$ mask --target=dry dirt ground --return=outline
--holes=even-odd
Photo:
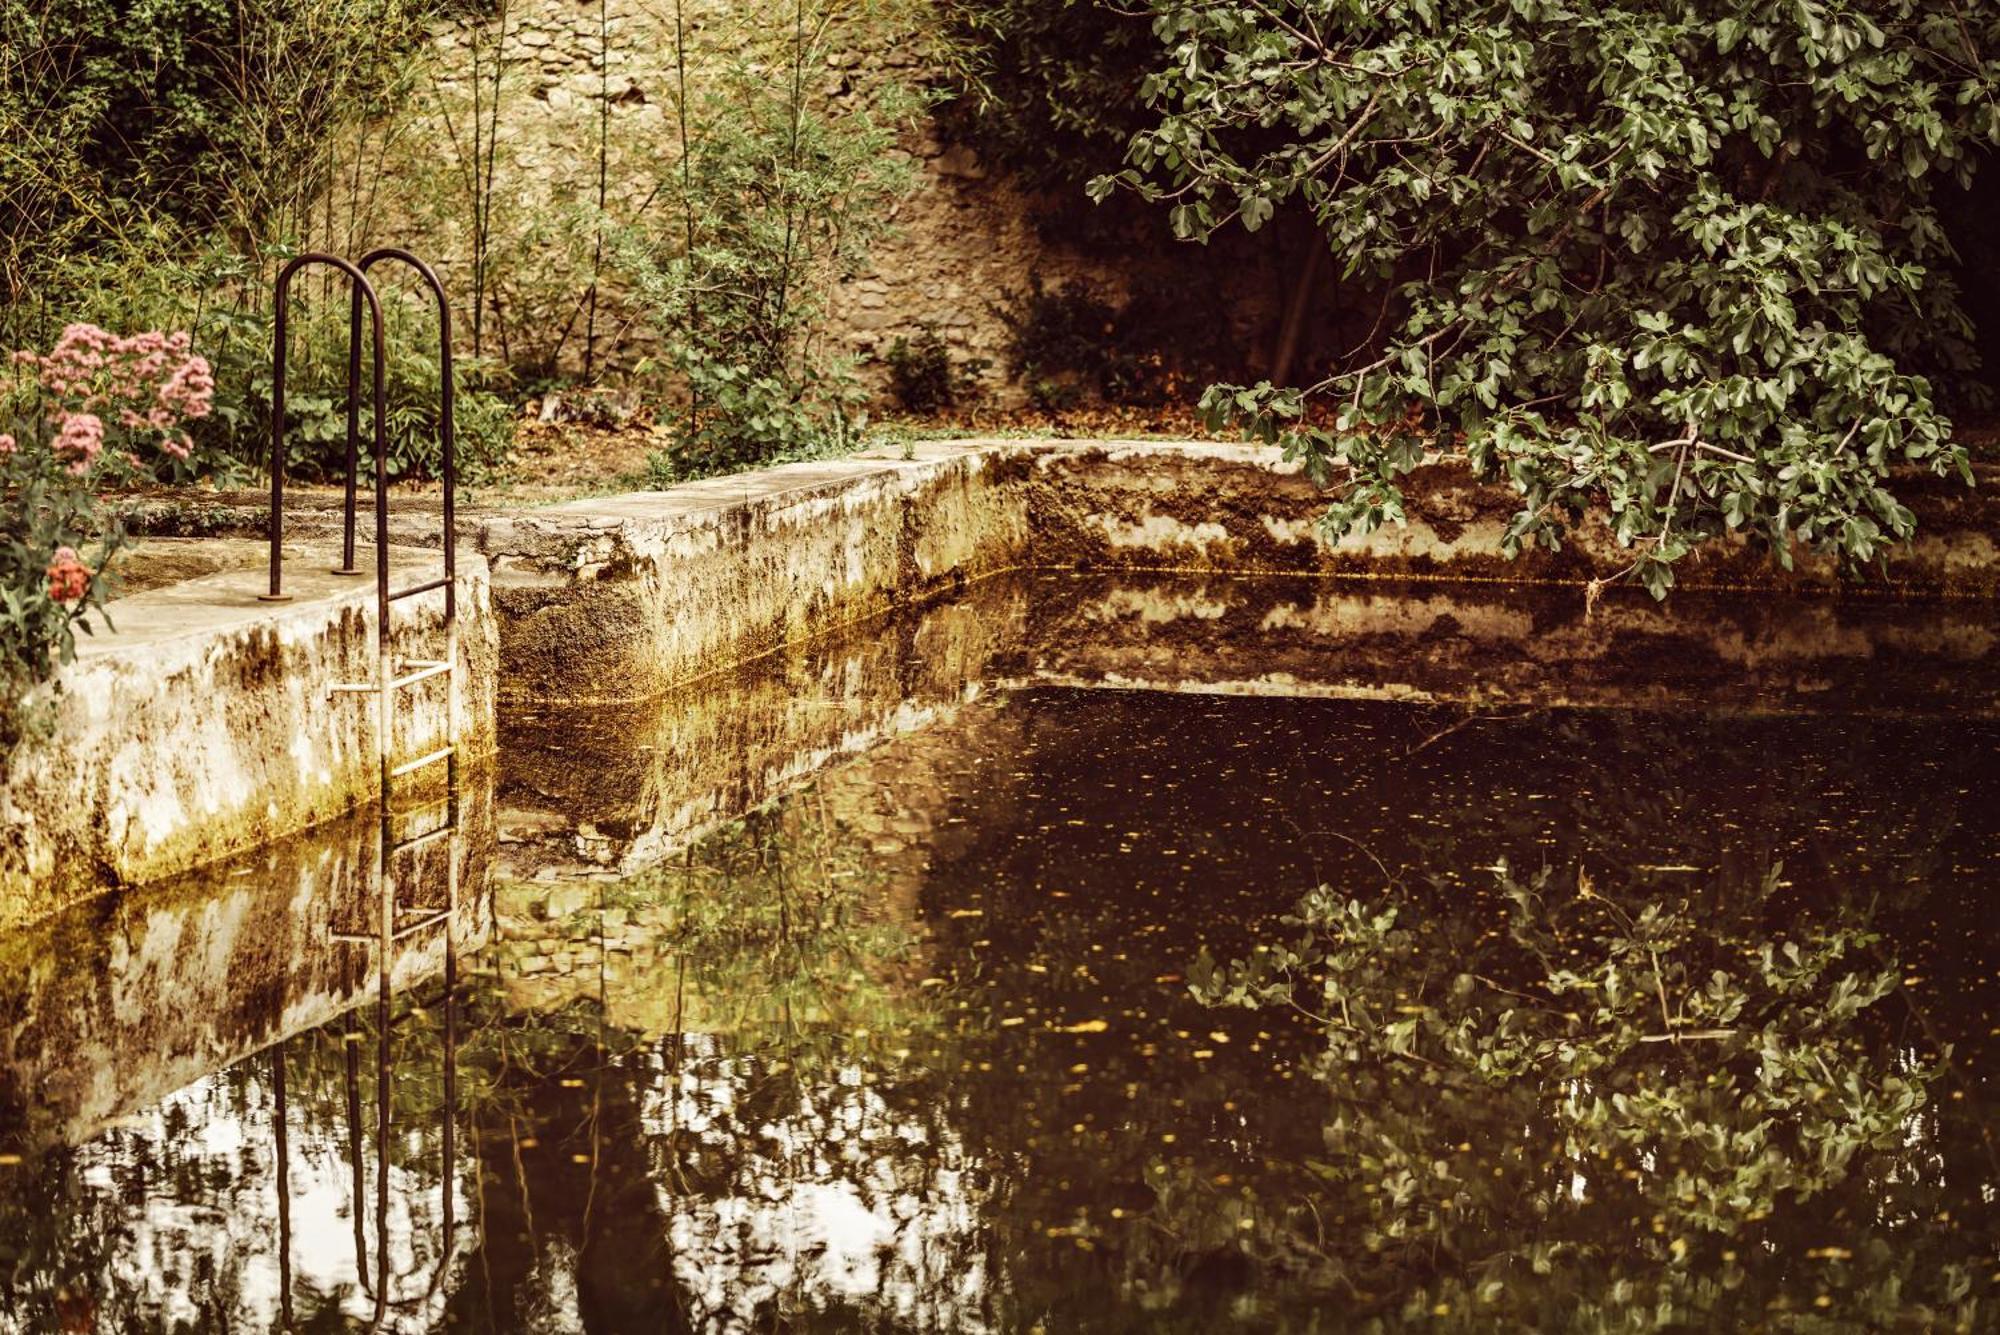
[[[550,491],[588,492],[659,485],[649,477],[649,457],[669,448],[672,428],[637,420],[619,427],[572,422],[544,423],[528,413],[517,427],[513,464],[505,490],[527,495]],[[1058,414],[1032,410],[974,411],[934,418],[890,418],[871,422],[864,438],[874,446],[904,440],[974,436],[1034,436],[1052,438],[1109,437],[1216,438],[1202,427],[1190,404],[1161,407],[1093,407]]]

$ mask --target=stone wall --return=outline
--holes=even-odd
[[[602,868],[629,867],[813,766],[914,725],[989,680],[1150,685],[1200,678],[1210,688],[1576,703],[1627,701],[1671,676],[1681,701],[1697,690],[1751,709],[1820,689],[1853,706],[1992,708],[1990,601],[2000,593],[2000,508],[1991,490],[1907,478],[1898,487],[1920,518],[1919,538],[1889,554],[1873,581],[1849,585],[1821,558],[1781,572],[1747,542],[1722,543],[1679,569],[1679,589],[1665,609],[1623,584],[1594,605],[1584,588],[1630,564],[1601,523],[1587,525],[1558,553],[1496,554],[1518,499],[1445,463],[1412,474],[1410,523],[1331,543],[1315,525],[1326,498],[1273,448],[1161,442],[960,441],[925,444],[551,507],[463,515],[463,720],[469,746],[485,750],[505,709],[517,744],[506,783],[524,844],[565,811],[589,810],[594,833],[557,833],[562,859]],[[371,702],[326,688],[373,675],[373,588],[323,573],[332,550],[292,563],[300,602],[275,609],[256,600],[257,570],[222,570],[115,602],[116,633],[93,638],[52,690],[55,735],[11,755],[0,789],[0,925],[41,916],[100,888],[153,881],[332,817],[377,795]],[[891,610],[926,606],[1004,570],[1166,572],[1223,581],[1258,574],[1230,593],[1121,588],[1087,600],[1072,586],[1037,597],[963,601],[922,628],[872,624],[914,642],[799,656],[799,646]],[[777,660],[744,690],[757,704],[741,715],[705,685],[663,714],[616,710],[767,654]],[[397,754],[421,755],[444,729],[439,694],[410,698]],[[1755,591],[1777,610],[1752,617],[1688,600],[1701,591]],[[410,600],[405,651],[419,657],[436,601]],[[397,584],[435,570],[435,552],[399,553]],[[1920,664],[1916,676],[1884,675],[1891,651]],[[533,710],[550,723],[537,744],[522,724]],[[1393,579],[1435,593],[1377,595]],[[1601,702],[1575,684],[1609,683]]]
[[[46,712],[47,728],[0,759],[0,923],[36,918],[106,888],[159,881],[321,823],[381,797],[375,695],[329,691],[337,683],[373,683],[378,672],[374,580],[337,578],[326,572],[336,548],[288,548],[285,582],[295,602],[261,603],[262,569],[229,569],[115,600],[108,609],[112,626],[80,641],[76,661],[28,697],[28,709]],[[484,562],[468,553],[459,568],[458,716],[461,756],[489,755],[493,745],[497,638]],[[449,726],[446,679],[436,675],[396,693],[391,759],[411,760],[443,747]],[[396,661],[442,657],[442,590],[395,602],[392,641]],[[391,561],[392,587],[415,585],[437,574],[437,552],[398,550]],[[399,794],[419,798],[442,786],[442,764],[397,781]]]
[[[1540,547],[1508,561],[1499,547],[1519,500],[1503,486],[1475,481],[1457,463],[1436,463],[1409,476],[1410,522],[1330,543],[1318,528],[1326,497],[1273,447],[1161,442],[987,441],[930,444],[718,478],[661,491],[584,500],[484,521],[477,543],[490,560],[501,627],[502,703],[642,700],[702,675],[1006,569],[1131,570],[1582,586],[1626,571],[1632,558],[1601,522],[1582,526],[1558,553]],[[2000,582],[1991,493],[1911,477],[1899,485],[1919,515],[1918,538],[1886,556],[1876,593],[1992,599]],[[1747,589],[1807,595],[1868,591],[1870,583],[1844,584],[1830,561],[1801,554],[1794,571],[1782,572],[1748,542],[1719,543],[1676,571],[1681,591]]]
[[[678,94],[672,6],[667,0],[608,0],[603,34],[597,5],[565,0],[517,0],[484,28],[451,27],[436,37],[435,64],[398,120],[358,153],[379,163],[343,185],[338,209],[356,216],[354,243],[397,241],[435,258],[459,301],[462,342],[468,341],[472,210],[466,175],[478,72],[478,106],[491,113],[495,60],[500,64],[490,268],[503,305],[481,338],[485,350],[525,365],[544,357],[571,374],[583,369],[593,260],[599,135],[608,146],[607,209],[612,225],[672,225],[658,215],[659,186],[678,164]],[[874,246],[866,268],[829,283],[827,350],[859,358],[864,375],[880,387],[887,374],[878,359],[899,336],[933,326],[962,363],[987,362],[982,387],[1004,406],[1023,397],[1006,375],[1008,329],[997,310],[1039,274],[1052,288],[1088,280],[1116,302],[1150,269],[1126,251],[1088,250],[1049,238],[1036,224],[1046,200],[1024,190],[966,144],[948,142],[929,119],[906,135],[898,154],[916,166],[918,186],[893,212],[891,232]],[[878,21],[836,37],[819,63],[812,92],[835,114],[867,102],[891,82],[912,88],[936,84],[923,32]],[[690,0],[685,15],[694,87],[742,50],[761,11],[714,0]],[[618,292],[615,255],[599,303],[593,363],[614,378],[657,348],[642,317]],[[1215,258],[1231,274],[1229,308],[1211,315],[1230,322],[1247,346],[1272,324],[1273,278],[1253,257],[1266,251],[1250,244]],[[694,135],[701,135],[700,106],[690,98]]]

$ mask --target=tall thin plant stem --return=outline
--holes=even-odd
[[[780,188],[784,202],[785,236],[781,266],[778,276],[774,315],[771,325],[773,329],[782,328],[789,299],[798,227],[796,185],[802,136],[804,104],[804,69],[807,47],[805,24],[806,0],[794,0],[791,73],[788,113],[789,129],[787,157],[788,179]]]
[[[697,241],[695,207],[692,185],[692,160],[688,113],[687,49],[685,27],[684,0],[674,0],[675,58],[677,85],[677,115],[682,193],[681,198],[684,233],[683,263],[691,274],[695,259]],[[701,324],[701,311],[697,286],[690,282],[686,319],[691,331],[698,331]],[[692,438],[699,417],[699,394],[691,383],[689,389],[687,411],[687,434]]]
[[[584,376],[587,383],[594,377],[599,295],[605,235],[605,221],[608,193],[608,137],[610,102],[608,90],[609,50],[608,19],[608,0],[598,0],[599,47],[597,55],[599,79],[596,205],[595,229],[584,351]]]

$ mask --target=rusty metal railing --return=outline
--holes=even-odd
[[[384,246],[353,262],[319,252],[298,256],[279,270],[273,359],[270,560],[268,601],[284,601],[282,544],[289,287],[293,277],[307,265],[324,264],[348,276],[350,290],[343,523],[340,564],[330,573],[357,577],[356,547],[360,462],[363,311],[371,317],[377,671],[374,682],[335,683],[330,694],[375,694],[380,791],[378,851],[372,868],[375,900],[370,924],[330,927],[331,938],[375,950],[378,1041],[375,1212],[376,1262],[372,1288],[377,1328],[387,1319],[390,1284],[388,1238],[392,974],[395,948],[409,936],[443,928],[445,952],[444,1256],[433,1291],[448,1267],[454,1223],[454,1174],[456,1094],[453,995],[458,977],[454,915],[459,908],[463,854],[459,753],[460,731],[456,668],[459,656],[455,507],[455,379],[449,297],[431,266],[404,249]],[[367,275],[385,260],[413,268],[437,304],[442,505],[442,576],[395,589],[390,583],[385,337],[381,298]],[[445,746],[400,762],[393,752],[394,693],[440,676],[446,688]],[[442,658],[394,660],[391,612],[398,601],[442,589],[444,648]],[[440,840],[447,842],[444,905],[404,906],[396,860]],[[395,781],[441,760],[446,763],[445,796],[409,812],[397,811]],[[354,1164],[356,1268],[364,1291],[371,1291],[362,1220],[362,1183],[358,1139]],[[396,820],[443,807],[443,820],[429,829],[397,837]],[[284,1219],[285,1267],[289,1267],[289,1226]],[[284,1154],[283,1110],[279,1112],[279,1151]]]

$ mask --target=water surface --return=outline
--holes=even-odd
[[[2000,725],[1921,709],[1609,708],[1492,700],[1332,699],[1038,684],[1017,660],[846,747],[825,746],[751,813],[683,846],[603,814],[632,799],[599,765],[536,781],[542,800],[566,782],[603,809],[559,826],[503,794],[497,878],[474,877],[459,915],[397,949],[385,1002],[377,947],[302,928],[288,972],[231,997],[229,1041],[186,1013],[148,1028],[133,1011],[225,926],[218,893],[102,909],[63,930],[110,943],[71,979],[16,959],[0,999],[0,1329],[546,1330],[1314,1330],[1524,1324],[1556,1328],[1990,1329],[2000,1252],[1992,1120],[1996,956],[1987,930],[2000,880]],[[1738,1117],[1763,1059],[1740,1037],[1631,1046],[1585,1077],[1559,1062],[1488,1076],[1459,1069],[1422,1026],[1450,1016],[1501,1035],[1504,993],[1588,1049],[1595,999],[1540,991],[1544,976],[1602,964],[1590,914],[1648,903],[1682,916],[1673,951],[1740,980],[1757,976],[1754,945],[1843,941],[1842,958],[1795,982],[1763,1045],[1809,1032],[1828,1070],[1798,1104]],[[1301,973],[1300,1004],[1214,1008],[1190,994],[1203,969],[1303,935],[1283,919],[1318,885],[1372,913],[1395,906],[1402,945]],[[1408,1052],[1325,1024],[1326,977],[1419,1027]],[[236,878],[298,918],[313,859]],[[1514,944],[1528,902],[1564,928],[1545,971]],[[1823,1128],[1894,1102],[1894,1120],[1836,1152]],[[1728,1106],[1644,1108],[1647,1091],[1729,1088]],[[1856,1009],[1840,981],[1892,975],[1893,987]],[[1685,1126],[1695,1114],[1743,1134],[1708,1144]],[[1700,1003],[1663,995],[1661,1038]],[[1628,1109],[1595,1126],[1574,1111],[1597,1098]],[[1452,990],[1493,987],[1478,1011]]]

